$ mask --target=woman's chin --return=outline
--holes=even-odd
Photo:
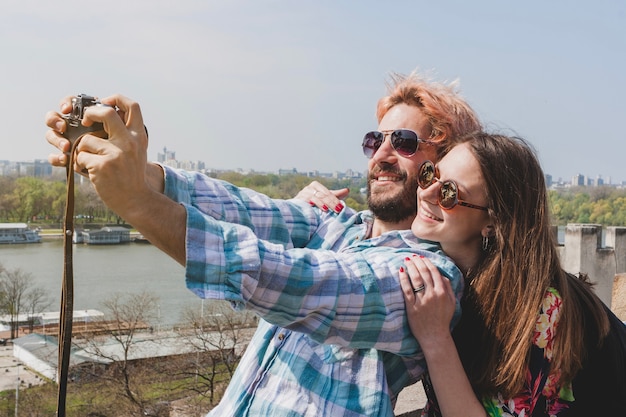
[[[425,225],[423,221],[419,220],[419,215],[413,222],[411,228],[412,233],[417,237],[421,239],[430,240],[434,240],[432,237],[433,233],[432,226]]]

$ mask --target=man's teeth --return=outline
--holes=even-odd
[[[376,179],[379,181],[399,181],[399,178],[395,177],[391,177],[381,176]]]

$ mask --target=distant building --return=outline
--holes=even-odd
[[[573,177],[572,176],[571,185],[574,186],[582,186],[586,185],[585,182],[585,176],[582,175],[582,174],[578,174]]]
[[[595,182],[595,186],[600,186],[604,185],[604,181],[602,177],[601,176],[597,176]]]
[[[14,162],[4,160],[6,161],[0,161],[0,176],[5,176],[22,177],[27,176],[41,178],[49,176],[52,174],[52,165],[45,160],[37,160],[30,162]]]
[[[280,169],[278,170],[278,174],[279,176],[288,175],[293,175],[298,173],[295,167],[291,169]]]
[[[34,176],[39,178],[43,178],[51,175],[52,173],[52,165],[46,160],[35,160],[34,163]]]
[[[166,147],[163,148],[163,153],[158,153],[157,156],[157,161],[161,163],[165,163],[172,160],[176,160],[175,151],[168,151]]]

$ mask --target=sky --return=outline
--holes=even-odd
[[[274,172],[280,169],[326,172],[367,169],[360,145],[365,132],[376,129],[375,107],[393,73],[407,74],[416,70],[439,82],[458,82],[460,93],[478,113],[487,130],[524,137],[535,146],[545,173],[568,180],[576,173],[617,183],[626,180],[626,132],[626,3],[622,0],[529,0],[522,2],[503,0],[450,1],[230,0],[110,0],[103,2],[64,0],[3,0],[0,6],[0,122],[2,126],[0,160],[27,161],[46,158],[54,150],[45,140],[44,113],[57,109],[62,97],[82,93],[104,97],[118,92],[139,102],[150,134],[148,157],[153,161],[164,148],[175,152],[178,160],[204,161],[208,168]]]

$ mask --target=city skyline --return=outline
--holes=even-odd
[[[269,171],[257,170],[253,168],[217,168],[209,166],[203,160],[180,160],[175,157],[176,151],[170,150],[172,158],[167,158],[165,154],[157,153],[157,157],[150,161],[159,162],[177,168],[193,171],[208,172],[239,172],[243,173],[276,174],[294,173],[302,175],[326,177],[337,176],[338,173],[348,177],[363,177],[368,169],[358,170],[347,168],[340,170],[327,171],[317,170],[302,170],[295,167],[284,167]],[[558,177],[544,171],[548,187],[555,184],[593,186],[599,185],[616,186],[626,186],[626,180],[605,177],[601,174],[587,175],[579,172],[568,177]],[[33,170],[45,173],[33,176],[48,176],[54,168],[44,159],[34,159],[29,161],[18,161],[0,160],[0,175],[33,175],[23,173],[28,171],[31,164]],[[7,174],[7,166],[12,167]],[[21,170],[19,164],[25,164]]]

